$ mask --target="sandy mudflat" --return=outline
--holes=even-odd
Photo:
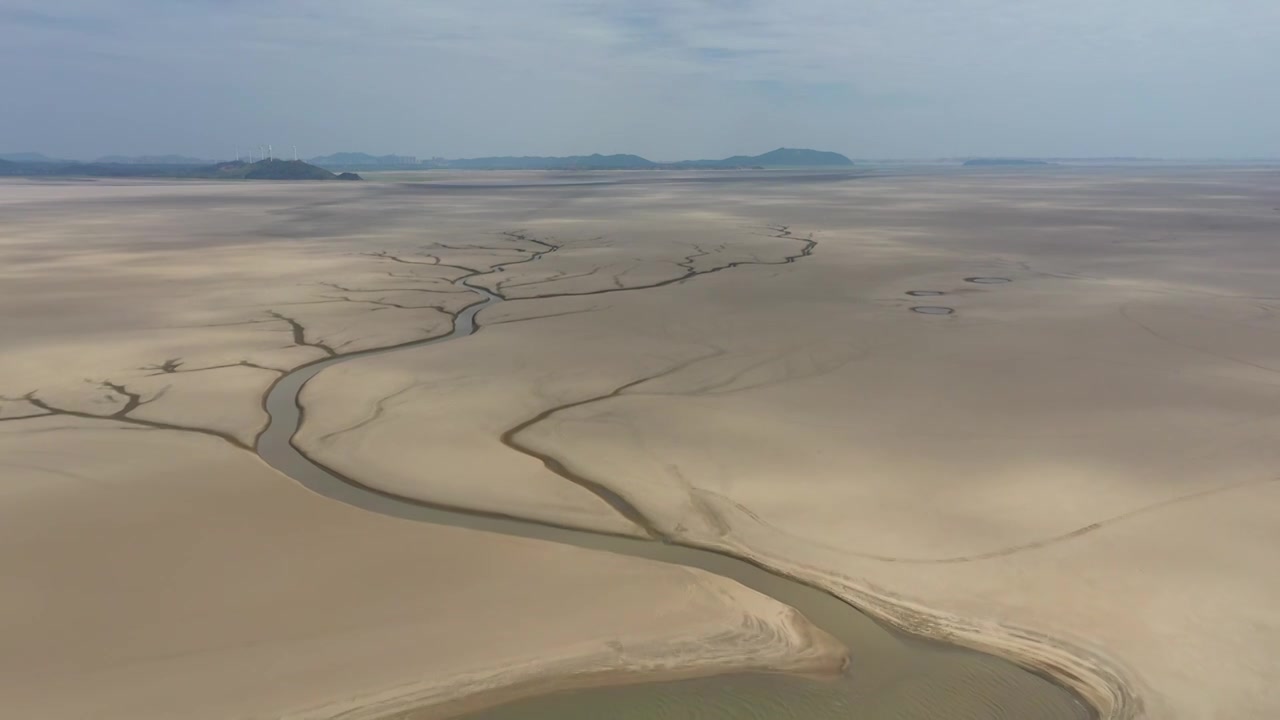
[[[7,716],[48,718],[380,717],[415,708],[500,696],[499,688],[533,690],[565,682],[667,677],[753,668],[821,673],[841,666],[845,650],[790,609],[707,573],[549,544],[385,518],[317,497],[272,470],[246,450],[264,423],[259,397],[282,370],[329,354],[432,336],[448,326],[446,313],[468,303],[441,268],[399,262],[365,252],[424,252],[426,215],[414,197],[386,188],[322,188],[311,185],[100,183],[70,184],[4,183],[0,243],[4,349],[0,357],[0,626],[0,692]],[[514,476],[531,484],[522,512],[569,517],[577,524],[615,532],[632,531],[601,500],[558,479]],[[501,241],[505,225],[487,226],[476,242]],[[446,243],[460,231],[441,217],[438,241]]]
[[[320,499],[276,474],[251,456],[216,440],[174,432],[126,432],[100,423],[43,420],[20,429],[16,422],[0,426],[7,489],[0,507],[0,561],[6,580],[0,604],[6,626],[0,685],[8,715],[47,718],[112,717],[377,717],[513,684],[547,684],[565,675],[643,670],[678,675],[746,667],[829,670],[839,666],[843,650],[774,601],[705,573],[554,545],[385,518]]]
[[[572,670],[829,668],[841,654],[777,604],[701,574],[567,548],[381,518],[318,498],[270,470],[246,451],[265,421],[259,398],[281,372],[317,358],[435,336],[473,296],[453,281],[475,272],[474,281],[512,299],[480,314],[481,332],[464,340],[362,359],[326,370],[307,386],[303,449],[363,483],[409,496],[617,533],[641,532],[590,490],[593,482],[621,494],[663,535],[731,550],[830,586],[874,613],[920,631],[999,652],[1053,671],[1119,717],[1251,719],[1280,717],[1273,681],[1280,675],[1280,524],[1280,295],[1277,283],[1280,174],[1265,170],[1055,170],[1030,173],[983,172],[799,182],[762,174],[720,184],[654,174],[586,174],[614,185],[537,187],[556,173],[484,174],[485,188],[385,182],[340,186],[183,183],[3,183],[0,237],[0,338],[0,461],[3,465],[0,691],[15,713],[33,717],[314,716],[385,714],[500,687],[534,687]],[[920,304],[954,309],[950,316],[911,313]]]
[[[1187,719],[1280,717],[1280,614],[1280,524],[1280,322],[1279,173],[1263,170],[1063,171],[1029,173],[965,173],[821,183],[607,187],[576,195],[521,224],[535,235],[601,238],[539,262],[550,282],[521,288],[524,294],[580,295],[508,303],[480,315],[490,325],[468,340],[364,360],[324,372],[307,388],[303,447],[366,483],[432,499],[466,490],[412,470],[438,453],[462,465],[458,443],[465,437],[470,476],[549,475],[538,460],[499,443],[501,432],[520,426],[519,444],[621,494],[665,532],[687,541],[728,548],[829,584],[874,612],[918,629],[1007,654],[1058,673],[1117,716]],[[734,252],[765,262],[787,253],[788,240],[756,237],[781,224],[820,241],[812,257],[793,264],[744,266],[651,290],[610,291],[627,280],[628,249],[649,282],[655,242],[685,244],[666,272],[679,272],[681,256],[708,269]],[[953,308],[951,316],[911,313],[918,304]],[[482,496],[487,509],[502,508],[502,492]],[[581,258],[594,253],[602,269],[592,274]],[[456,434],[436,435],[445,412]],[[500,321],[544,314],[557,316],[517,323]],[[734,236],[760,244],[739,250]]]

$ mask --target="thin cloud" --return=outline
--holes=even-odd
[[[1207,3],[1196,0],[894,0],[795,0],[785,3],[744,0],[482,0],[424,3],[413,0],[372,0],[360,3],[299,3],[280,0],[62,0],[7,0],[0,12],[0,60],[22,71],[0,74],[0,90],[13,106],[0,116],[4,150],[40,149],[51,154],[153,153],[226,154],[225,146],[268,139],[308,147],[313,155],[336,150],[452,155],[506,153],[638,152],[664,158],[754,152],[781,145],[818,146],[861,156],[929,156],[966,154],[1230,156],[1280,154],[1269,118],[1280,112],[1279,70],[1280,2],[1254,0]]]

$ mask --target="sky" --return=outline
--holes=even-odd
[[[662,161],[758,153],[782,146],[834,150],[856,158],[928,158],[974,156],[1280,157],[1280,0],[331,0],[0,0],[0,152],[34,151],[83,160],[106,154],[182,154],[221,160],[260,143],[308,157],[340,151],[455,157],[629,152]]]

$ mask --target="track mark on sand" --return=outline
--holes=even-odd
[[[835,546],[815,541],[769,523],[747,507],[719,493],[703,489],[697,489],[700,494],[714,497],[729,504],[761,526],[799,541],[856,557],[889,563],[935,565],[964,563],[1005,557],[1049,546],[1083,536],[1124,521],[1181,504],[1228,492],[1280,482],[1280,476],[1243,481],[1225,486],[1211,488],[1156,502],[1094,522],[1067,532],[982,553],[936,558],[905,557],[861,552],[844,547]]]

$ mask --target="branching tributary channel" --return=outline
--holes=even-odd
[[[561,543],[697,568],[734,580],[794,608],[849,647],[850,662],[845,672],[835,680],[775,674],[733,674],[697,679],[567,691],[513,702],[466,716],[473,720],[543,719],[726,720],[818,720],[842,718],[873,720],[1083,720],[1093,712],[1073,694],[1045,678],[995,657],[909,636],[882,626],[834,595],[737,557],[713,550],[685,545],[675,538],[647,540],[548,524],[401,497],[360,484],[329,469],[301,453],[291,442],[304,418],[298,396],[306,382],[326,368],[361,357],[460,340],[477,331],[476,314],[505,300],[501,295],[471,283],[475,279],[517,263],[535,260],[556,248],[543,244],[545,249],[519,260],[459,278],[454,282],[473,290],[481,300],[458,314],[451,334],[405,345],[329,357],[291,371],[274,384],[264,401],[270,420],[255,449],[266,462],[317,493],[366,510],[407,519]],[[691,259],[685,263],[688,274],[658,284],[667,285],[734,265],[694,272]],[[634,510],[617,496],[603,498],[630,518]],[[809,239],[802,252],[781,262],[807,257],[816,244]]]

